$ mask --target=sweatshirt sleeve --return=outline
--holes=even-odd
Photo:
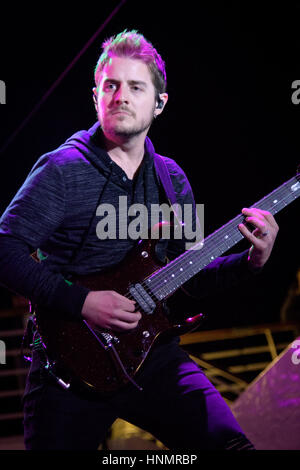
[[[65,215],[65,197],[66,191],[62,169],[47,153],[37,161],[23,184],[3,214],[0,220],[0,283],[8,289],[27,298],[34,303],[38,303],[48,309],[63,313],[69,316],[80,318],[83,303],[89,290],[82,286],[68,284],[61,274],[53,272],[43,262],[39,263],[32,258],[31,253],[41,246],[61,224]]]

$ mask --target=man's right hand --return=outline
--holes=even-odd
[[[82,312],[82,317],[90,323],[105,329],[120,331],[130,330],[135,328],[141,318],[141,312],[135,312],[135,301],[129,299],[114,291],[90,291],[88,294],[83,305]]]

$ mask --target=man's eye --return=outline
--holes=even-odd
[[[116,88],[116,84],[112,83],[107,83],[105,87],[105,90],[109,91],[117,89]]]

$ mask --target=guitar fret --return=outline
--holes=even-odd
[[[190,249],[184,253],[147,279],[149,289],[156,298],[160,300],[168,296],[188,280],[221,255],[227,251],[244,238],[238,229],[238,225],[244,222],[244,217],[240,214],[216,231],[210,235],[203,241],[195,245],[197,249]],[[291,179],[262,199],[252,206],[250,206],[269,211],[274,215],[300,196],[300,182],[298,181],[299,175]]]

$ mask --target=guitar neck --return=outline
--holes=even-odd
[[[217,257],[223,254],[244,238],[238,229],[238,225],[244,222],[244,216],[240,214],[219,229],[172,261],[163,268],[145,280],[145,284],[157,300],[162,300],[168,297],[211,262]],[[297,175],[251,206],[260,209],[268,211],[274,215],[300,196],[300,188],[299,175]]]

